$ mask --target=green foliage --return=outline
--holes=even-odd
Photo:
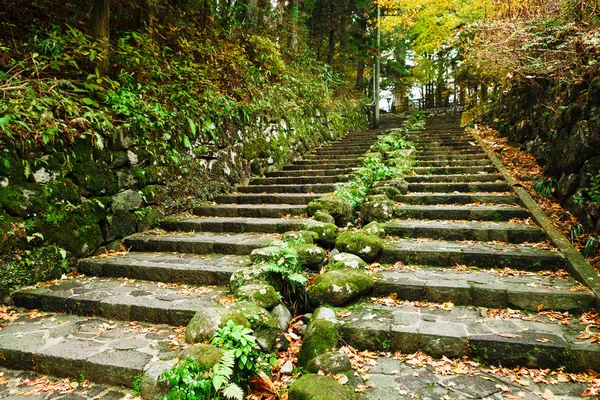
[[[132,384],[132,396],[137,397],[141,396],[141,392],[140,389],[143,376],[144,375],[140,373],[135,376],[133,381]]]
[[[301,244],[301,238],[293,243],[282,241],[276,241],[271,244],[275,249],[260,266],[261,270],[266,273],[274,273],[281,277],[291,290],[292,294],[304,288],[308,285],[308,279],[304,271],[304,266],[300,263],[297,251],[293,248],[294,244]]]
[[[235,363],[234,351],[227,351],[215,366],[210,370],[202,369],[196,361],[190,358],[185,358],[180,360],[170,369],[164,372],[161,377],[169,382],[171,389],[170,393],[162,400],[218,400],[227,399],[242,400],[244,395],[242,390],[237,384],[230,382],[233,375],[233,366]]]
[[[556,182],[551,178],[541,178],[533,184],[533,188],[535,192],[543,196],[547,197],[551,197],[555,191],[557,187]]]
[[[262,357],[259,347],[256,342],[256,338],[252,335],[253,330],[241,325],[237,325],[230,319],[226,325],[219,329],[219,330],[211,340],[211,344],[231,351],[235,360],[235,366],[233,370],[233,376],[240,379],[258,374],[258,366],[262,361]]]
[[[597,246],[600,241],[600,236],[591,236],[587,241],[584,247],[583,255],[587,258],[592,257],[595,255]]]
[[[585,188],[584,191],[590,198],[592,200],[595,202],[600,203],[600,173],[594,175],[590,173],[587,174],[590,178],[590,180],[589,187]]]
[[[50,245],[51,246],[38,247],[22,251],[16,255],[14,260],[5,263],[0,271],[0,299],[20,288],[33,284],[42,280],[53,279],[58,279],[64,274],[70,271],[70,267],[66,251],[58,246]]]

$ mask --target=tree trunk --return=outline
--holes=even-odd
[[[108,48],[109,38],[109,10],[110,0],[94,0],[92,8],[92,35],[104,48]],[[105,74],[108,66],[108,57],[103,58],[98,66],[100,74]]]

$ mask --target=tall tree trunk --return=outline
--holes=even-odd
[[[335,51],[335,41],[336,37],[335,33],[336,29],[335,6],[335,1],[330,0],[329,29],[329,38],[328,45],[327,62],[333,71],[333,63]]]
[[[107,48],[109,41],[109,10],[110,0],[94,0],[92,8],[92,35],[103,47]],[[105,74],[108,66],[108,58],[104,57],[98,66],[100,74]]]
[[[297,53],[298,49],[298,34],[300,18],[300,12],[298,4],[298,0],[290,0],[289,7],[289,18],[291,26],[290,38],[289,43],[289,47],[292,53]]]

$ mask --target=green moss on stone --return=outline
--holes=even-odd
[[[351,387],[342,385],[333,378],[328,376],[313,374],[302,375],[296,382],[291,385],[288,395],[289,400],[356,400],[358,397]]]
[[[330,214],[335,219],[337,226],[345,226],[348,221],[349,221],[353,211],[351,203],[346,199],[337,196],[330,195],[319,198],[309,203],[307,207],[308,216],[313,216],[316,212],[321,211]]]
[[[337,226],[333,224],[325,223],[327,224],[312,226],[307,229],[313,232],[317,233],[318,237],[317,239],[317,243],[324,246],[328,248],[333,247],[338,236],[339,232]]]
[[[305,368],[310,360],[319,355],[332,351],[338,344],[338,325],[334,322],[323,319],[313,319],[307,327],[303,340],[301,349],[298,356],[298,365]]]
[[[376,236],[360,232],[345,232],[338,237],[334,246],[341,252],[348,252],[359,256],[368,262],[372,262],[378,259],[383,250],[383,243],[381,239]]]

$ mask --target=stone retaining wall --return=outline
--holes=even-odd
[[[563,82],[552,87],[535,86],[528,88],[515,88],[504,94],[483,117],[485,123],[497,129],[511,141],[520,144],[522,149],[532,154],[543,167],[546,175],[554,179],[557,187],[555,194],[564,206],[577,216],[588,231],[600,231],[600,203],[591,199],[590,190],[592,177],[598,176],[600,167],[600,87],[600,78],[595,78],[589,85],[582,83],[575,85]]]

